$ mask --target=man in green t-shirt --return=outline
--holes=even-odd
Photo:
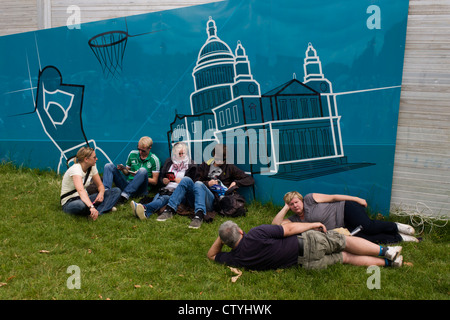
[[[146,195],[148,192],[148,185],[152,186],[157,184],[161,165],[158,157],[154,154],[150,152],[153,142],[150,137],[144,136],[139,141],[137,150],[131,151],[127,158],[126,165],[120,164],[116,166],[111,163],[106,164],[104,168],[103,179],[103,183],[106,189],[111,188],[113,183],[122,190],[121,197],[118,203],[124,203],[132,196]]]

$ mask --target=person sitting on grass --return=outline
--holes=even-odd
[[[345,195],[331,195],[316,193],[312,193],[308,194],[303,198],[301,194],[296,191],[292,191],[285,194],[284,198],[285,206],[278,213],[273,220],[272,224],[281,224],[289,222],[321,222],[330,230],[341,227],[346,228],[350,231],[362,225],[362,230],[355,235],[376,243],[397,243],[403,241],[419,242],[414,236],[415,232],[414,228],[408,225],[399,223],[370,219],[365,210],[367,203],[364,199],[357,197]],[[285,216],[290,209],[295,214],[284,220]]]
[[[99,175],[96,165],[97,158],[94,149],[87,147],[81,147],[77,153],[75,162],[65,173],[63,177],[61,191],[61,201],[62,209],[65,213],[77,215],[87,216],[95,221],[101,213],[111,211],[118,200],[120,196],[120,188],[114,188],[106,190]],[[85,188],[89,185],[93,181],[99,192],[89,196]]]
[[[226,163],[226,146],[218,143],[212,151],[214,158],[206,162],[202,162],[196,169],[195,179],[184,177],[179,184],[170,198],[165,210],[157,219],[157,221],[165,221],[172,218],[181,203],[185,203],[194,209],[195,215],[188,228],[199,229],[206,214],[214,209],[214,204],[216,200],[216,196],[210,188],[220,185],[226,188],[251,186],[255,183],[253,177],[247,174],[243,171],[233,164]]]
[[[262,225],[252,228],[247,234],[233,221],[226,221],[219,227],[219,235],[208,251],[207,257],[211,260],[235,267],[242,267],[254,270],[267,270],[292,267],[300,265],[306,269],[323,269],[330,265],[341,263],[359,266],[389,266],[398,267],[402,266],[403,258],[400,254],[402,246],[388,247],[383,247],[362,238],[343,235],[334,231],[327,231],[325,226],[321,223],[288,223],[281,225]],[[222,251],[224,243],[233,250],[227,252]]]
[[[136,203],[135,201],[131,201],[131,207],[135,216],[143,221],[155,212],[166,206],[169,201],[170,196],[184,177],[188,169],[192,168],[196,164],[190,159],[187,145],[183,142],[178,142],[173,145],[171,157],[167,158],[160,172],[159,179],[159,183],[163,185],[163,186],[155,196],[151,202],[146,204]]]
[[[125,167],[122,163],[116,166],[112,163],[105,164],[103,178],[103,183],[106,189],[110,189],[112,187],[113,183],[122,190],[121,196],[118,203],[123,204],[127,202],[129,198],[142,195],[148,195],[148,186],[157,186],[160,168],[160,161],[158,157],[150,151],[153,144],[152,138],[145,136],[139,139],[137,150],[132,150],[128,156]]]

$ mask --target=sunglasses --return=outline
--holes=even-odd
[[[144,149],[139,148],[139,145],[137,148],[138,151],[143,152],[148,152],[146,151],[150,150],[150,148]]]

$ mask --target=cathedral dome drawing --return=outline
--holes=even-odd
[[[217,29],[215,21],[210,16],[206,26],[206,32],[208,36],[207,40],[200,50],[198,55],[197,62],[192,74],[194,82],[195,90],[191,95],[191,105],[193,114],[198,114],[204,112],[210,112],[212,108],[232,99],[232,90],[231,86],[234,82],[235,78],[235,72],[234,68],[235,62],[235,58],[230,47],[217,36]]]
[[[197,64],[196,68],[202,67],[206,64],[216,63],[218,60],[222,62],[225,60],[230,60],[230,62],[234,61],[234,56],[230,47],[217,36],[217,28],[214,20],[210,16],[206,28],[208,38],[207,40],[200,50],[198,57]]]

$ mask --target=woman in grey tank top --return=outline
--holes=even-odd
[[[286,193],[284,197],[285,207],[276,215],[271,224],[282,224],[288,222],[320,222],[324,224],[328,230],[343,227],[351,231],[355,230],[358,226],[362,226],[362,230],[355,235],[376,243],[395,243],[403,241],[419,241],[413,236],[415,232],[413,227],[404,224],[371,219],[366,212],[367,203],[364,199],[357,197],[345,195],[332,195],[316,193],[312,193],[308,194],[303,198],[301,194],[295,191]],[[295,214],[286,219],[285,216],[290,209]]]

